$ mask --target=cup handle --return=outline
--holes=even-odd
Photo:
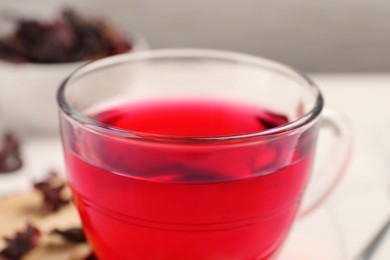
[[[305,195],[303,200],[303,204],[299,213],[299,217],[303,217],[310,213],[326,199],[336,186],[346,170],[349,161],[351,157],[352,147],[352,133],[350,125],[346,117],[336,110],[325,108],[322,115],[319,135],[323,134],[325,130],[330,130],[329,142],[326,143],[328,150],[324,156],[318,156],[323,152],[325,143],[321,144],[317,149],[317,158],[321,157],[322,159],[318,168],[314,170]]]

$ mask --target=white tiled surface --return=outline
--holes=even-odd
[[[390,124],[390,75],[312,75],[325,95],[326,105],[341,111],[348,117],[353,128],[355,143],[351,163],[344,178],[330,199],[336,215],[340,222],[346,240],[347,252],[350,258],[358,252],[390,213],[390,163],[386,162],[385,143],[385,126]],[[27,187],[30,179],[39,178],[46,174],[48,169],[59,169],[63,171],[63,167],[60,141],[56,138],[25,140],[23,153],[27,159],[26,166],[22,172],[13,176],[0,176],[0,194],[12,190],[19,188]],[[380,260],[390,259],[390,252],[381,251]],[[390,135],[390,126],[386,132]],[[390,162],[390,154],[386,160]]]

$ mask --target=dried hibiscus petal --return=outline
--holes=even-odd
[[[97,257],[93,254],[95,253],[91,253],[91,254],[84,258],[84,260],[97,260]]]
[[[0,148],[0,173],[7,173],[15,171],[19,169],[23,166],[23,162],[20,155],[20,143],[18,139],[11,133],[6,133],[4,136],[4,144],[2,148]]]
[[[100,58],[129,51],[132,47],[129,41],[113,27],[103,20],[85,19],[71,9],[66,9],[62,13],[54,22],[42,22],[29,19],[23,19],[16,21],[16,31],[6,37],[0,38],[0,58],[11,61],[16,62],[51,63],[73,62]]]
[[[42,193],[44,198],[43,202],[43,206],[42,208],[44,213],[55,212],[59,210],[59,209],[70,202],[69,199],[67,199],[63,198],[62,192],[65,186],[64,183],[63,185],[50,189]]]
[[[34,183],[34,187],[38,190],[39,190],[43,192],[51,189],[56,186],[61,185],[64,183],[63,180],[59,177],[58,173],[54,171],[50,171],[46,178],[43,180],[39,182]]]
[[[43,198],[42,211],[45,213],[56,212],[62,207],[70,202],[70,200],[64,197],[64,189],[66,186],[64,183],[59,181],[59,177],[55,172],[51,172],[48,178],[41,182],[35,183],[34,187],[40,192]]]
[[[41,235],[40,231],[35,227],[30,224],[28,224],[25,230],[21,232],[17,232],[13,238],[5,238],[6,243],[6,247],[0,252],[0,259],[18,260],[25,254],[32,249],[37,246]]]
[[[86,242],[86,238],[82,229],[80,228],[72,228],[63,230],[55,229],[52,232],[52,233],[57,234],[64,238],[66,240],[70,242],[77,243],[81,243]]]

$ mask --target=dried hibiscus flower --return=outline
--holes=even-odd
[[[20,143],[18,139],[11,133],[6,133],[4,136],[4,143],[2,148],[0,148],[0,173],[7,173],[15,171],[19,169],[23,166],[23,163],[20,154]]]
[[[21,258],[25,254],[37,246],[41,235],[40,231],[35,227],[30,224],[28,224],[25,230],[21,231],[22,232],[17,232],[13,238],[5,238],[6,243],[6,247],[0,252],[0,259],[17,260]]]
[[[43,198],[42,211],[45,213],[56,212],[62,207],[70,202],[70,200],[64,197],[64,188],[66,187],[65,183],[61,180],[55,172],[51,172],[48,178],[43,181],[34,184],[34,186],[41,194]]]
[[[59,177],[58,173],[54,171],[50,171],[46,178],[43,180],[39,182],[35,182],[34,185],[34,186],[37,190],[44,191],[52,189],[54,187],[64,184],[63,178]]]
[[[66,240],[73,243],[81,243],[86,242],[86,238],[82,229],[80,228],[71,228],[63,230],[55,229],[50,233],[61,235],[59,236],[63,237]]]
[[[56,63],[73,62],[96,59],[129,51],[132,47],[130,43],[125,36],[120,33],[112,26],[105,21],[100,19],[86,19],[71,9],[65,9],[58,18],[51,22],[44,22],[31,19],[19,19],[15,21],[16,25],[16,30],[9,35],[0,39],[0,58],[10,61],[17,62],[48,63]]]
[[[94,253],[89,254],[86,258],[85,256],[84,260],[97,260],[96,255],[95,257]]]

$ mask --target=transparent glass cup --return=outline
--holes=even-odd
[[[231,52],[189,49],[151,51],[116,56],[93,62],[77,70],[63,83],[58,92],[62,138],[70,186],[88,239],[98,257],[102,259],[275,259],[297,215],[309,212],[331,191],[340,176],[348,157],[350,145],[348,126],[336,112],[323,112],[323,99],[318,89],[310,79],[290,68],[269,60]],[[311,182],[313,192],[308,194],[304,208],[300,206],[311,172],[319,126],[330,126],[335,143],[322,174]],[[163,114],[144,129],[143,114],[132,113],[139,111],[153,111],[147,115],[149,119]],[[204,125],[196,121],[208,117],[205,108],[211,108],[213,116]],[[261,125],[263,129],[250,131],[243,130],[247,124]],[[123,127],[117,122],[128,122],[132,127]],[[171,114],[180,115],[180,119],[171,121]],[[140,115],[142,120],[135,120]]]

